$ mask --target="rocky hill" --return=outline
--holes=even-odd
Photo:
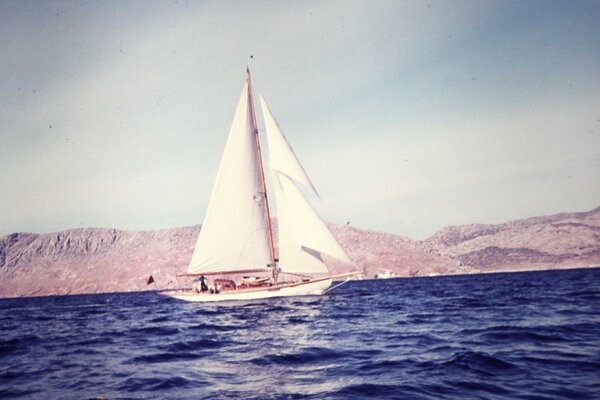
[[[423,243],[442,255],[458,261],[459,265],[467,267],[475,272],[539,269],[600,265],[600,207],[588,212],[574,213],[564,213],[550,216],[529,218],[496,225],[468,225],[444,228]]]
[[[445,228],[423,242],[396,235],[366,230],[344,225],[330,225],[331,229],[366,277],[371,277],[383,271],[390,271],[399,276],[424,276],[446,274],[600,266],[600,207],[588,212],[564,214],[513,221],[497,225],[469,225]],[[48,234],[18,233],[0,237],[0,297],[132,291],[156,288],[145,284],[144,278],[152,274],[159,288],[183,286],[185,281],[178,281],[175,274],[185,272],[200,226],[154,231],[135,232],[100,228],[77,229]],[[326,260],[334,273],[352,269],[333,260]]]

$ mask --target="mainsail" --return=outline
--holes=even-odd
[[[244,85],[217,175],[216,181],[211,195],[207,212],[188,270],[190,274],[214,272],[234,272],[251,268],[265,269],[272,261],[267,224],[265,217],[266,196],[261,178],[261,161],[258,157],[254,126],[249,75]]]
[[[297,183],[304,185],[316,194],[316,190],[272,115],[262,96],[261,101],[269,146],[270,163],[278,210],[279,244],[279,265],[283,272],[300,273],[327,273],[328,270],[321,257],[322,253],[339,259],[348,263],[352,262],[315,210],[298,187]]]

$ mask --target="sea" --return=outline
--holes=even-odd
[[[11,399],[600,399],[600,268],[590,269],[359,281],[346,282],[325,295],[210,304],[182,302],[150,292],[7,299],[0,300],[0,398]]]

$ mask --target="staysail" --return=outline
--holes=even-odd
[[[261,101],[269,146],[270,163],[278,210],[279,244],[279,265],[283,272],[300,273],[327,273],[328,269],[322,260],[321,254],[326,254],[339,259],[348,263],[352,262],[344,250],[332,234],[326,225],[298,187],[297,182],[317,193],[315,189],[292,149],[271,114],[262,96]]]
[[[260,174],[261,162],[258,158],[255,137],[249,78],[248,76],[239,101],[209,203],[206,216],[201,229],[188,270],[190,274],[214,272],[233,272],[250,269],[266,269],[272,259],[265,217],[266,196]]]

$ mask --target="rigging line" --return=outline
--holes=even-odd
[[[242,258],[244,252],[249,245],[251,249],[252,247],[253,243],[249,243],[256,233],[259,232],[259,233],[264,230],[260,228],[257,228],[248,235],[246,241],[245,241],[241,251],[240,252],[237,259],[236,266],[240,266],[240,261]],[[253,210],[253,214],[254,216],[254,212]]]
[[[257,161],[259,168],[259,174],[261,182],[261,192],[263,195],[265,207],[265,222],[267,226],[267,230],[269,246],[270,249],[271,263],[275,263],[275,252],[269,207],[269,206],[264,172],[260,145],[253,97],[252,92],[251,78],[250,75],[249,68],[247,68],[248,99],[249,103],[250,113],[256,147]]]
[[[341,286],[349,281],[350,281],[350,279],[346,279],[346,280],[340,283],[339,284],[332,287],[331,287],[322,293],[323,294],[325,294],[332,290]]]
[[[298,277],[307,278],[312,278],[312,276],[303,274],[287,272],[283,271],[281,272],[284,274]]]

